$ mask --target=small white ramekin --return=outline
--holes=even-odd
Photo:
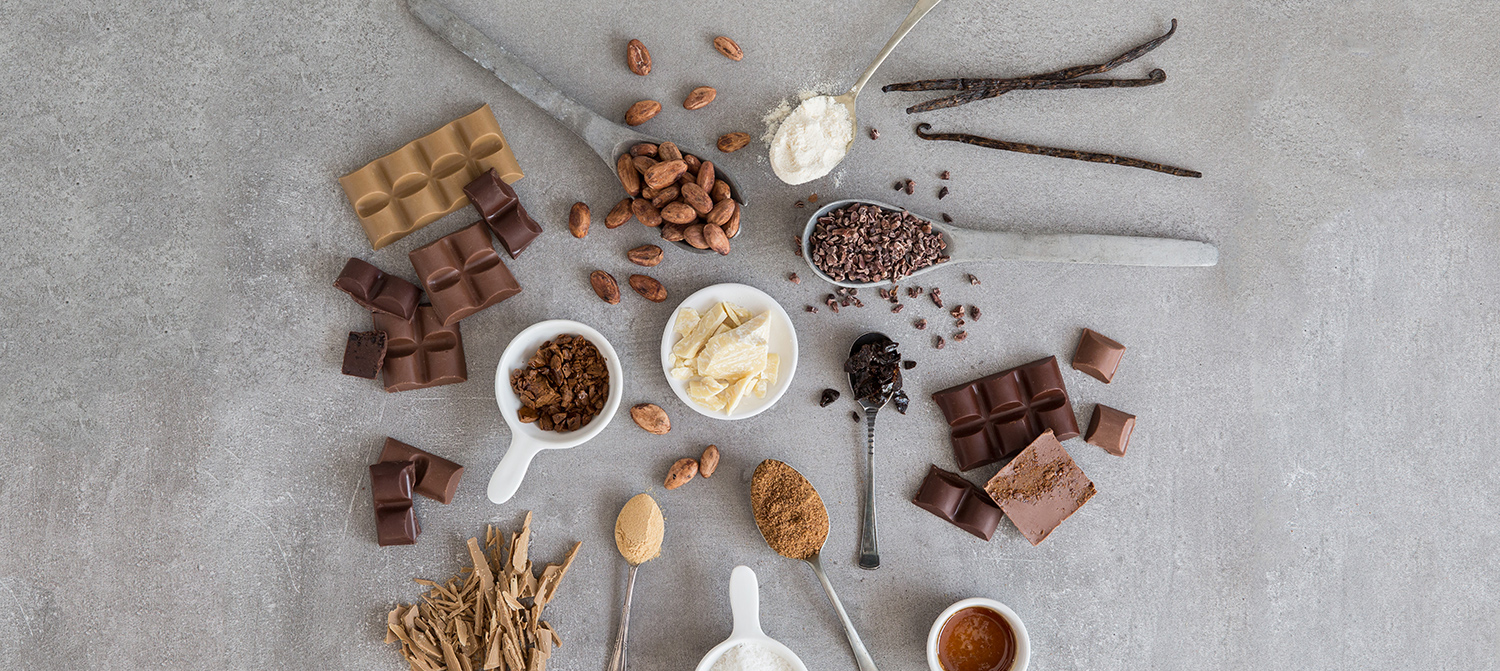
[[[937,618],[930,632],[927,643],[927,658],[931,671],[945,671],[939,663],[938,652],[938,641],[943,627],[953,615],[962,610],[973,607],[981,607],[999,613],[1009,624],[1015,637],[1016,651],[1013,663],[1008,671],[1026,671],[1029,664],[1030,649],[1029,638],[1025,625],[1017,614],[1003,603],[987,598],[968,598],[960,601],[948,607]]]

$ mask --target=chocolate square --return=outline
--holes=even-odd
[[[504,182],[492,168],[464,187],[464,191],[484,221],[494,233],[513,260],[541,234],[542,228],[528,214],[510,185]]]
[[[1039,544],[1064,520],[1076,511],[1096,493],[1094,485],[1072,459],[1050,430],[1040,436],[989,481],[985,489],[1025,537],[1034,545]]]
[[[369,466],[371,481],[370,486],[375,514],[378,543],[382,546],[415,544],[421,529],[414,515],[412,495],[412,482],[415,466],[408,462],[395,463],[379,463]]]
[[[442,325],[431,305],[419,306],[413,320],[405,321],[379,312],[374,315],[375,327],[387,333],[387,351],[383,369],[385,390],[389,392],[405,391],[463,382],[467,380],[467,369],[459,323],[448,326]]]
[[[1044,431],[1052,430],[1061,441],[1079,435],[1076,418],[1055,357],[1049,357],[932,394],[950,427],[950,438],[960,470],[965,471],[1000,461],[1019,453]]]
[[[1112,381],[1126,348],[1125,346],[1090,329],[1085,328],[1081,336],[1072,361],[1072,367],[1107,384]]]
[[[986,492],[956,473],[952,473],[932,465],[913,500],[914,504],[953,524],[959,528],[987,541],[991,539],[1002,516],[1002,511]]]
[[[392,438],[387,437],[379,462],[408,462],[414,465],[414,490],[421,495],[444,504],[451,503],[464,470],[463,466]]]
[[[406,280],[388,274],[371,264],[356,258],[350,258],[334,283],[335,287],[347,293],[358,304],[370,310],[390,314],[409,320],[414,313],[422,291]]]
[[[1090,444],[1095,445],[1116,456],[1124,456],[1136,420],[1135,416],[1101,404],[1097,404],[1090,422],[1085,440]]]
[[[382,367],[387,348],[386,334],[381,331],[370,331],[368,332],[349,332],[342,367],[343,374],[370,379],[374,379]]]
[[[449,325],[519,293],[521,288],[494,249],[489,234],[482,223],[475,223],[409,253],[409,257],[421,283],[426,290],[433,308],[444,325]]]

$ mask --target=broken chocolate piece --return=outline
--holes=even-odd
[[[379,463],[369,466],[371,482],[370,486],[375,514],[378,543],[382,546],[415,544],[421,529],[414,515],[412,496],[412,483],[415,466],[408,462],[395,463]]]
[[[370,379],[374,379],[382,368],[387,348],[386,333],[379,331],[349,332],[342,367],[343,374]]]
[[[1026,538],[1034,545],[1039,544],[1064,520],[1076,511],[1096,493],[1095,486],[1071,458],[1050,430],[1043,433],[987,483],[985,489]]]
[[[414,467],[413,488],[415,492],[443,504],[450,504],[463,473],[464,467],[456,463],[394,439],[387,437],[383,450],[379,458],[379,462],[410,462]]]
[[[512,187],[493,170],[489,170],[465,186],[464,190],[480,215],[513,259],[517,258],[542,232],[542,228],[525,210]]]
[[[1073,368],[1089,375],[1107,384],[1111,382],[1127,347],[1090,329],[1084,328],[1072,361]]]
[[[416,315],[409,322],[379,312],[374,315],[376,329],[387,333],[387,349],[383,372],[386,392],[398,392],[464,382],[467,378],[467,369],[459,323],[444,327],[431,306],[418,306]]]
[[[986,541],[990,540],[1002,516],[1002,510],[986,492],[963,477],[931,465],[929,470],[912,502],[942,519]]]
[[[334,286],[350,295],[355,302],[369,310],[390,314],[409,320],[414,313],[422,291],[416,286],[399,277],[391,276],[370,263],[351,257],[335,281]]]
[[[1090,444],[1095,445],[1116,456],[1124,456],[1136,420],[1135,416],[1098,403],[1091,419],[1085,440]]]
[[[429,296],[433,308],[444,325],[450,325],[519,293],[522,289],[492,246],[490,237],[481,221],[409,252],[409,258]]]

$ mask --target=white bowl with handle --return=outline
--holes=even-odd
[[[570,320],[549,320],[532,325],[516,335],[505,349],[497,365],[495,387],[497,404],[511,434],[510,446],[492,474],[487,491],[490,500],[498,504],[507,502],[518,490],[533,458],[544,450],[573,448],[586,442],[603,431],[618,410],[623,392],[623,373],[618,355],[606,338],[592,327]],[[595,345],[604,359],[609,376],[608,397],[601,412],[578,429],[570,432],[543,431],[536,423],[520,422],[518,412],[522,404],[510,386],[510,373],[523,367],[543,343],[565,334],[579,335]]]
[[[796,671],[807,671],[807,667],[793,651],[765,634],[760,626],[759,615],[758,580],[753,570],[742,565],[734,568],[731,575],[730,590],[730,601],[733,620],[733,628],[729,638],[709,651],[696,667],[696,671],[709,671],[730,650],[740,645],[751,644],[762,647],[785,660]]]

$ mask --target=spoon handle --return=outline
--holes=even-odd
[[[936,6],[941,0],[919,0],[901,25],[867,68],[861,75],[848,94],[851,97],[856,97],[864,86],[873,76],[883,62],[904,38],[926,14]]]
[[[638,565],[631,565],[628,576],[623,608],[614,647],[614,653],[608,666],[608,671],[626,671],[627,667],[628,630],[632,596]]]
[[[1217,265],[1218,249],[1209,243],[1162,238],[1083,234],[1027,234],[950,228],[953,261],[1009,260],[1170,267],[1196,267]]]
[[[818,554],[814,554],[807,561],[820,581],[844,628],[847,638],[857,662],[860,671],[878,671],[835,592],[824,571]]]
[[[875,452],[875,431],[877,408],[866,408],[867,440],[867,462],[865,499],[862,526],[860,553],[858,565],[862,569],[873,570],[879,567],[880,561],[878,546],[876,515],[874,458]]]

